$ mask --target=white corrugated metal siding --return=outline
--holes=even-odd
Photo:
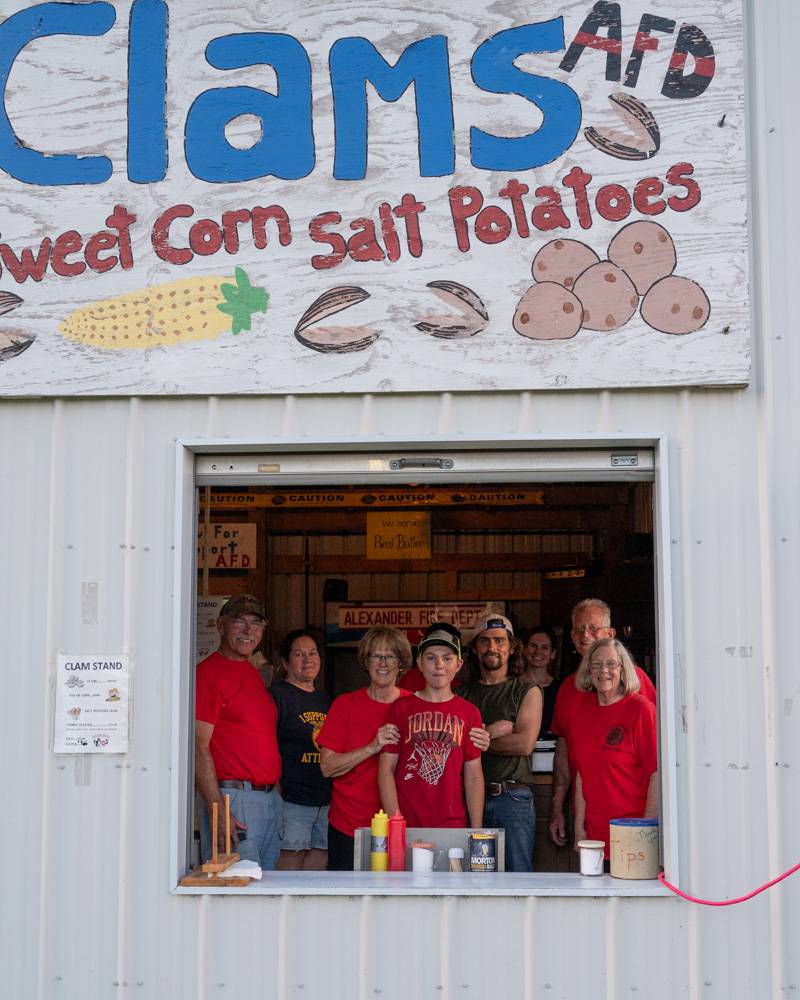
[[[748,34],[754,262],[754,381],[747,390],[402,396],[175,399],[5,402],[0,413],[4,514],[0,543],[4,637],[2,719],[5,873],[0,918],[5,994],[13,999],[118,997],[355,998],[614,998],[622,996],[752,998],[790,996],[800,988],[800,875],[745,905],[721,909],[694,908],[674,899],[484,898],[175,897],[168,892],[175,438],[340,435],[408,436],[415,435],[666,433],[670,443],[680,837],[687,889],[708,897],[736,896],[800,860],[800,679],[795,663],[800,526],[800,372],[796,296],[800,212],[795,175],[800,155],[795,103],[800,87],[800,6],[793,0],[749,4]],[[128,756],[70,758],[51,754],[53,671],[58,651],[130,649],[133,666],[132,742]],[[82,585],[97,583],[96,616],[89,593],[82,602]]]

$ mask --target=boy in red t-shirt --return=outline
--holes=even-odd
[[[384,745],[379,764],[379,786],[383,808],[390,815],[400,811],[409,827],[479,827],[483,822],[484,782],[479,749],[473,742],[469,731],[483,728],[477,707],[452,692],[452,681],[462,664],[459,639],[450,628],[432,626],[419,644],[417,662],[425,681],[424,689],[391,705],[387,721],[397,726],[400,732],[399,743]]]

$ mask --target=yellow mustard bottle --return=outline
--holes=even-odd
[[[388,865],[388,827],[389,817],[381,808],[373,817],[371,823],[371,862],[370,866],[372,871],[387,871]]]

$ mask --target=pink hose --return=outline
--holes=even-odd
[[[800,862],[777,877],[747,894],[737,898],[717,901],[698,898],[684,892],[669,882],[665,877],[663,872],[658,874],[659,881],[669,889],[684,899],[694,903],[711,906],[727,906],[744,902],[750,899],[780,882],[800,869]]]

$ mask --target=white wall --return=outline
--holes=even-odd
[[[422,434],[664,432],[670,437],[672,532],[682,856],[689,868],[685,888],[711,898],[739,895],[797,862],[800,682],[794,660],[800,545],[800,405],[796,388],[800,367],[794,315],[800,210],[796,188],[799,6],[792,0],[748,4],[755,339],[754,383],[746,390],[316,397],[5,402],[0,410],[4,526],[0,536],[0,601],[5,638],[1,731],[5,800],[2,846],[6,864],[0,918],[7,995],[14,998],[185,997],[422,998],[507,996],[577,999],[624,996],[754,998],[788,996],[800,987],[800,951],[794,943],[800,916],[800,875],[747,904],[723,909],[697,908],[672,899],[178,898],[168,892],[174,439],[262,434],[296,440],[321,434]],[[130,648],[133,664],[133,742],[126,758],[52,756],[52,679],[58,650]],[[81,582],[99,583],[98,623],[81,621]]]

